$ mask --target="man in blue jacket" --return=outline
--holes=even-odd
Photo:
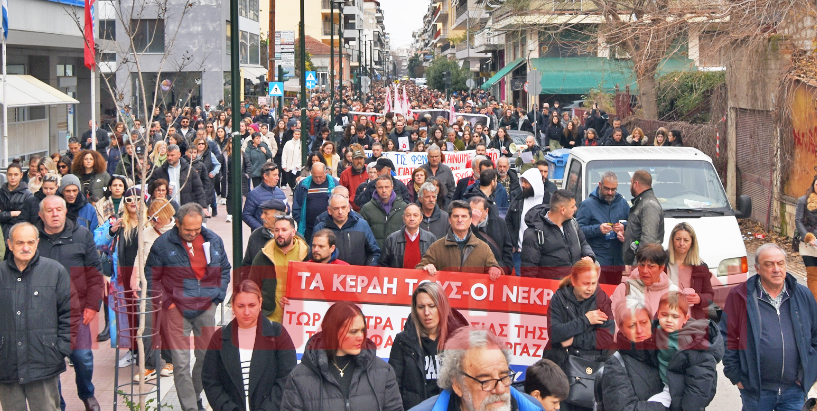
[[[502,409],[514,411],[538,411],[542,409],[536,400],[512,387],[515,373],[509,369],[511,351],[505,347],[505,343],[490,331],[467,326],[457,329],[446,342],[442,365],[437,369],[433,365],[426,369],[427,375],[436,376],[438,385],[443,389],[442,393],[428,399],[411,409],[413,411],[482,410],[491,404],[493,409]]]
[[[724,374],[740,391],[744,410],[770,411],[775,410],[800,410],[804,403],[806,395],[817,379],[817,303],[808,288],[798,283],[795,277],[787,272],[785,251],[772,242],[758,248],[755,254],[756,275],[731,290],[727,298],[719,328],[725,340]]]
[[[253,231],[264,226],[261,216],[263,209],[259,206],[267,200],[276,199],[282,201],[286,206],[286,212],[289,213],[290,209],[286,195],[278,186],[280,176],[278,166],[271,161],[267,161],[262,167],[262,183],[247,194],[246,199],[242,213],[242,219]]]
[[[622,246],[624,239],[624,226],[620,221],[628,218],[630,208],[628,202],[617,192],[618,182],[615,172],[608,171],[603,174],[597,188],[580,205],[577,212],[576,219],[587,242],[591,247],[601,268],[599,282],[603,284],[619,284],[625,267],[622,251]]]
[[[231,267],[221,239],[216,233],[202,226],[205,210],[197,203],[189,203],[180,207],[176,214],[176,226],[159,237],[155,242],[147,259],[145,273],[152,296],[159,296],[164,317],[162,321],[163,348],[171,351],[174,368],[174,381],[182,410],[202,410],[200,396],[203,389],[201,374],[206,348],[215,329],[215,309],[225,298],[230,278]],[[189,336],[195,334],[194,352],[196,360],[191,373]]]

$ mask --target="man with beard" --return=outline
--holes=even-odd
[[[448,228],[448,213],[440,208],[438,201],[439,189],[432,182],[425,182],[420,188],[418,194],[418,202],[421,206],[422,218],[421,228],[432,233],[438,239],[445,236]]]
[[[445,199],[444,204],[448,203],[453,199],[455,187],[455,180],[451,168],[443,163],[443,158],[440,147],[433,143],[427,150],[427,154],[428,162],[420,166],[426,170],[430,177],[434,177],[439,183],[445,187]],[[433,135],[433,133],[429,133],[429,135]]]
[[[80,194],[80,190],[81,184],[78,178],[72,174],[68,174],[62,178],[58,192],[65,200],[67,204],[67,218],[73,223],[84,227],[92,232],[98,227],[98,219],[96,209],[88,202],[86,197]]]
[[[550,199],[550,195],[554,193],[558,188],[555,183],[549,180],[549,166],[548,162],[544,160],[539,160],[541,161],[537,161],[536,166],[540,173],[542,178],[545,190],[543,200],[543,204],[549,204]]]
[[[523,174],[528,170],[535,167],[538,161],[545,161],[545,154],[536,143],[536,139],[532,136],[528,136],[526,139],[526,146],[515,161],[515,163]],[[530,153],[531,157],[531,162],[525,162],[522,158],[522,153]]]
[[[473,196],[469,200],[472,212],[472,232],[481,240],[487,243],[505,275],[510,275],[513,268],[513,246],[504,220],[500,218],[489,218],[490,210],[490,203],[485,197]]]
[[[308,261],[323,264],[348,265],[349,264],[339,259],[336,247],[337,238],[332,230],[324,229],[314,233],[312,240],[312,259]]]
[[[542,204],[542,200],[545,190],[541,175],[537,169],[528,169],[519,179],[521,190],[511,201],[508,211],[505,218],[506,225],[513,245],[513,259],[516,275],[520,275],[521,271],[521,252],[523,235],[527,227],[524,217],[530,209],[538,205]]]
[[[443,390],[441,394],[429,398],[412,409],[414,411],[449,410],[466,411],[530,411],[540,409],[537,401],[526,394],[520,392],[511,386],[516,372],[509,368],[511,351],[505,347],[505,343],[491,331],[468,326],[460,328],[454,332],[446,342],[444,349],[447,355],[443,356],[442,365],[438,373],[438,384]]]
[[[497,169],[498,177],[497,182],[504,187],[508,195],[509,201],[512,201],[515,196],[521,191],[519,184],[519,178],[515,170],[510,169],[509,161],[507,157],[501,156],[497,159]]]
[[[603,174],[597,189],[592,192],[587,199],[582,202],[578,209],[576,219],[588,243],[596,254],[596,260],[601,267],[599,282],[603,284],[620,284],[624,263],[622,252],[622,246],[624,239],[624,225],[619,221],[628,219],[629,206],[626,200],[617,191],[618,181],[615,172],[608,171]]]
[[[655,195],[651,186],[652,180],[650,173],[645,170],[638,170],[632,175],[630,192],[633,197],[632,204],[627,220],[627,225],[624,237],[624,263],[628,265],[635,264],[635,255],[638,249],[647,244],[662,244],[664,237],[664,219],[663,208]]]
[[[277,215],[272,229],[275,241],[269,241],[254,258],[248,279],[255,281],[261,289],[263,298],[262,313],[272,321],[282,323],[283,317],[283,306],[288,302],[284,298],[287,283],[288,265],[289,261],[307,261],[310,249],[307,243],[296,231],[294,218],[284,215]]]

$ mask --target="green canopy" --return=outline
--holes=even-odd
[[[481,89],[486,91],[505,76],[525,61],[525,57],[519,58],[508,64],[500,70],[493,76],[484,83],[481,87]]]
[[[632,93],[637,93],[638,88],[631,61],[622,59],[610,59],[603,57],[571,57],[569,58],[539,58],[531,59],[531,66],[542,73],[541,84],[542,89],[541,94],[586,94],[592,89],[600,90],[606,92],[613,92],[617,84],[622,91],[628,84]],[[674,71],[695,71],[695,66],[691,59],[682,59],[670,58],[663,61],[659,67],[659,75]]]

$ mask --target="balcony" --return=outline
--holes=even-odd
[[[483,23],[486,22],[489,16],[487,12],[474,6],[469,11],[467,5],[463,5],[457,8],[457,15],[453,29],[468,29],[468,20],[470,17],[470,24],[472,28],[479,23]]]
[[[505,33],[496,34],[490,30],[482,30],[474,35],[472,46],[477,53],[484,53],[505,49]]]
[[[448,16],[450,6],[448,0],[444,0],[437,4],[432,21],[432,23],[444,23]]]
[[[527,13],[522,13],[506,5],[498,8],[492,14],[494,30],[500,30],[509,29],[522,25],[551,24],[567,24],[576,23],[595,24],[604,23],[603,18],[599,15],[597,6],[590,0],[531,0]]]
[[[328,21],[324,21],[323,24],[322,31],[322,35],[325,37],[331,37],[332,33],[332,26]],[[339,38],[340,34],[340,25],[335,23],[334,28],[334,36]]]

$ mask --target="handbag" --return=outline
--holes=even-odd
[[[596,378],[605,363],[582,358],[581,356],[570,354],[570,350],[568,350],[568,357],[564,367],[564,371],[568,379],[570,387],[569,394],[565,401],[570,404],[586,408],[593,408],[595,401],[595,388]]]

